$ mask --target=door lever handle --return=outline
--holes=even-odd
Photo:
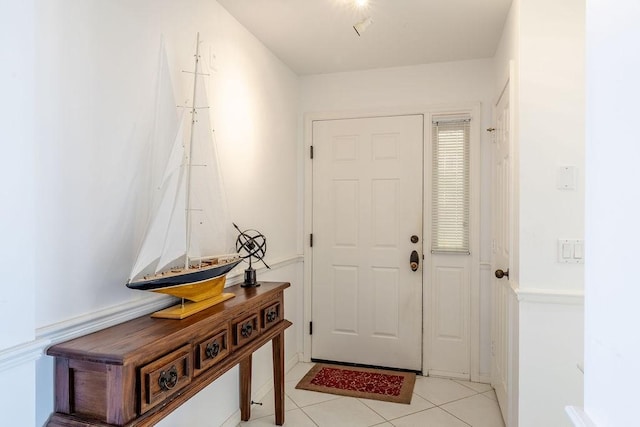
[[[500,279],[506,276],[507,279],[509,279],[509,269],[505,270],[507,271],[500,270],[502,269],[497,269],[495,272],[495,277],[499,279]]]
[[[419,255],[417,251],[415,250],[413,250],[410,256],[410,262],[411,270],[413,271],[417,271],[419,266]]]

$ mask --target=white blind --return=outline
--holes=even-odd
[[[469,140],[470,128],[470,118],[444,121],[434,121],[432,125],[433,145],[432,168],[432,252],[469,253],[469,185],[470,144]]]

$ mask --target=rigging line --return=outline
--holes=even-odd
[[[183,73],[194,74],[197,76],[198,75],[206,76],[210,76],[210,74],[206,73],[191,72],[191,71],[182,70]]]
[[[194,126],[196,121],[192,118],[195,116],[196,108],[195,104],[197,91],[197,80],[199,57],[199,47],[200,41],[199,32],[197,33],[194,72],[193,96],[192,99],[192,116],[189,146],[189,153],[186,174],[187,172],[187,186],[186,205],[187,209],[186,228],[186,244],[185,269],[189,269],[189,255],[191,244],[191,209],[190,211],[191,195],[190,187],[191,181],[191,160],[193,156]]]

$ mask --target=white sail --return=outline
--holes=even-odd
[[[166,164],[160,185],[163,186],[171,176],[178,173],[184,166],[185,149],[184,142],[184,130],[185,114],[183,110],[180,115],[178,130],[177,129],[170,154]]]
[[[167,160],[160,186],[162,193],[161,197],[130,277],[134,279],[144,275],[158,273],[174,267],[188,267],[187,260],[232,253],[234,230],[228,213],[221,175],[210,122],[208,104],[204,79],[199,68],[195,68],[195,84],[192,105],[189,112],[183,112],[171,152],[164,156]],[[184,124],[187,120],[191,120],[190,134],[186,135]]]
[[[186,187],[184,167],[180,170],[176,185],[174,201],[168,226],[165,235],[160,258],[156,267],[156,273],[168,267],[180,266],[174,261],[185,258],[186,250],[186,236],[185,232],[186,228]],[[173,180],[173,176],[169,179]]]
[[[157,271],[156,262],[161,258],[161,250],[165,245],[170,227],[177,195],[179,191],[180,175],[184,149],[183,144],[183,128],[182,121],[174,140],[174,145],[168,162],[165,168],[164,175],[160,189],[161,193],[160,201],[154,216],[145,236],[141,250],[131,273],[130,278],[134,278],[142,273],[152,273]],[[181,198],[184,198],[184,190]]]
[[[201,77],[196,87],[195,103],[196,107],[196,122],[194,127],[191,198],[191,246],[189,250],[189,256],[193,258],[228,253],[232,250],[234,231],[227,207],[222,177],[215,145],[213,139],[213,132],[210,119],[210,110],[204,107],[208,105],[204,78]]]
[[[154,126],[151,136],[150,152],[151,164],[151,169],[149,194],[151,194],[150,212],[155,212],[160,202],[162,195],[161,190],[164,174],[166,179],[167,167],[170,162],[169,158],[172,148],[175,150],[174,142],[178,129],[182,122],[182,116],[179,116],[174,95],[164,38],[162,36],[155,98]],[[180,166],[180,161],[176,164]]]

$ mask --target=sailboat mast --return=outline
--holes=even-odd
[[[196,90],[198,78],[199,52],[199,33],[198,31],[196,42],[194,77],[193,91],[191,111],[191,124],[189,144],[189,149],[186,167],[186,240],[185,269],[189,269],[189,253],[191,245],[191,233],[192,223],[191,218],[192,214],[191,207],[191,167],[193,152],[194,130],[196,119]]]

